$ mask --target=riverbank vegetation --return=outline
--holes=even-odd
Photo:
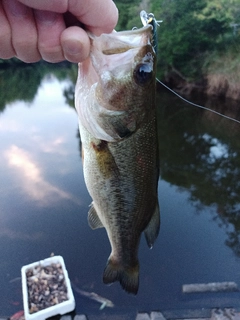
[[[173,87],[187,91],[194,89],[205,90],[207,94],[231,97],[234,99],[240,99],[240,95],[236,89],[240,83],[240,69],[239,65],[240,39],[240,4],[239,0],[184,0],[179,1],[173,0],[144,0],[140,2],[136,0],[115,0],[120,12],[119,19],[118,30],[129,29],[135,26],[140,27],[139,11],[143,9],[149,12],[153,12],[157,20],[163,20],[158,30],[158,77],[162,80],[167,82]]]
[[[120,31],[142,26],[139,13],[142,9],[148,12],[153,12],[157,20],[162,20],[158,29],[158,60],[157,77],[172,87],[187,94],[194,90],[203,91],[209,95],[215,95],[222,98],[226,97],[238,100],[240,99],[240,93],[238,89],[240,85],[240,4],[239,0],[151,0],[114,0],[119,10],[119,21],[116,29]],[[0,59],[0,70],[10,67],[24,64],[16,59],[11,59],[6,61]]]

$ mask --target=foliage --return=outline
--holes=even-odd
[[[158,31],[158,44],[159,48],[158,61],[158,76],[162,78],[174,69],[179,71],[183,76],[189,80],[200,80],[204,71],[202,67],[205,60],[212,51],[223,50],[224,44],[229,43],[229,39],[233,39],[233,33],[229,23],[237,22],[240,23],[240,5],[238,0],[178,0],[152,0],[151,2],[145,1],[138,1],[117,0],[116,3],[119,9],[120,15],[118,30],[130,29],[134,26],[140,27],[139,11],[143,9],[149,12],[153,12],[156,18],[163,21]]]
[[[221,60],[225,53],[234,51],[232,49],[240,39],[240,0],[142,0],[114,0],[119,10],[119,21],[116,30],[128,30],[134,27],[141,27],[141,22],[139,17],[139,13],[142,9],[148,12],[153,12],[157,20],[163,20],[158,30],[158,77],[164,79],[172,70],[176,70],[180,74],[187,80],[196,82],[202,79],[208,69],[206,65],[211,66],[212,70],[215,65],[221,65]],[[0,68],[7,64],[22,64],[16,59],[12,59],[6,62],[0,59]],[[237,23],[236,27],[230,26]],[[216,58],[219,62],[216,64]]]
[[[173,0],[169,1],[165,0],[160,0],[160,6],[159,15],[163,21],[159,31],[159,58],[161,70],[166,72],[173,67],[181,72],[187,78],[200,78],[202,73],[201,66],[204,60],[206,53],[218,47],[222,40],[224,34],[230,31],[229,24],[231,20],[231,13],[221,0],[210,1],[202,0],[197,1],[191,0],[183,0],[179,1]]]
[[[142,8],[141,4],[139,4],[139,1],[135,0],[131,1],[127,0],[116,0],[115,2],[118,8],[119,12],[119,19],[118,24],[116,28],[117,31],[120,31],[132,29],[134,27],[141,27],[141,22],[139,18],[139,12],[140,12]],[[148,6],[148,1],[146,1],[146,5]]]

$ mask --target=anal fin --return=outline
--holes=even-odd
[[[90,208],[88,214],[88,220],[89,226],[93,229],[101,228],[104,227],[94,207],[93,201],[90,206]]]
[[[149,248],[152,248],[155,241],[158,236],[160,228],[160,213],[158,201],[157,199],[155,209],[151,219],[149,223],[144,231],[145,237]]]

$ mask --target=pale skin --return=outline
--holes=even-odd
[[[7,59],[15,57],[21,60],[28,63],[36,62],[42,59],[53,63],[65,60],[75,63],[84,61],[89,56],[90,44],[89,38],[85,30],[88,30],[97,35],[104,33],[110,33],[116,25],[118,17],[118,11],[112,0],[0,0],[0,59]]]

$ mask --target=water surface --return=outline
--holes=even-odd
[[[240,293],[184,295],[181,290],[183,284],[229,281],[234,281],[240,286],[240,151],[239,125],[205,111],[188,106],[161,88],[157,97],[159,124],[159,141],[161,172],[159,183],[159,199],[161,210],[161,227],[160,234],[152,250],[148,249],[144,238],[142,238],[139,251],[140,269],[140,286],[138,295],[134,297],[125,293],[118,283],[106,287],[102,282],[102,273],[107,259],[110,253],[110,246],[104,228],[92,231],[87,224],[87,214],[91,200],[86,189],[83,177],[77,116],[73,104],[73,83],[76,77],[76,69],[60,67],[56,70],[49,70],[45,65],[34,69],[4,71],[0,75],[0,110],[0,250],[0,285],[1,291],[0,316],[9,316],[22,309],[21,283],[19,279],[21,266],[49,257],[51,253],[63,255],[71,279],[80,289],[95,292],[113,301],[116,306],[113,310],[99,311],[99,304],[82,297],[75,293],[77,312],[87,314],[109,312],[121,313],[141,311],[235,306],[240,307]],[[239,110],[234,103],[200,100],[196,96],[191,98],[212,108],[217,108],[236,118]],[[28,83],[29,77],[36,79]],[[29,72],[26,79],[22,76]]]

